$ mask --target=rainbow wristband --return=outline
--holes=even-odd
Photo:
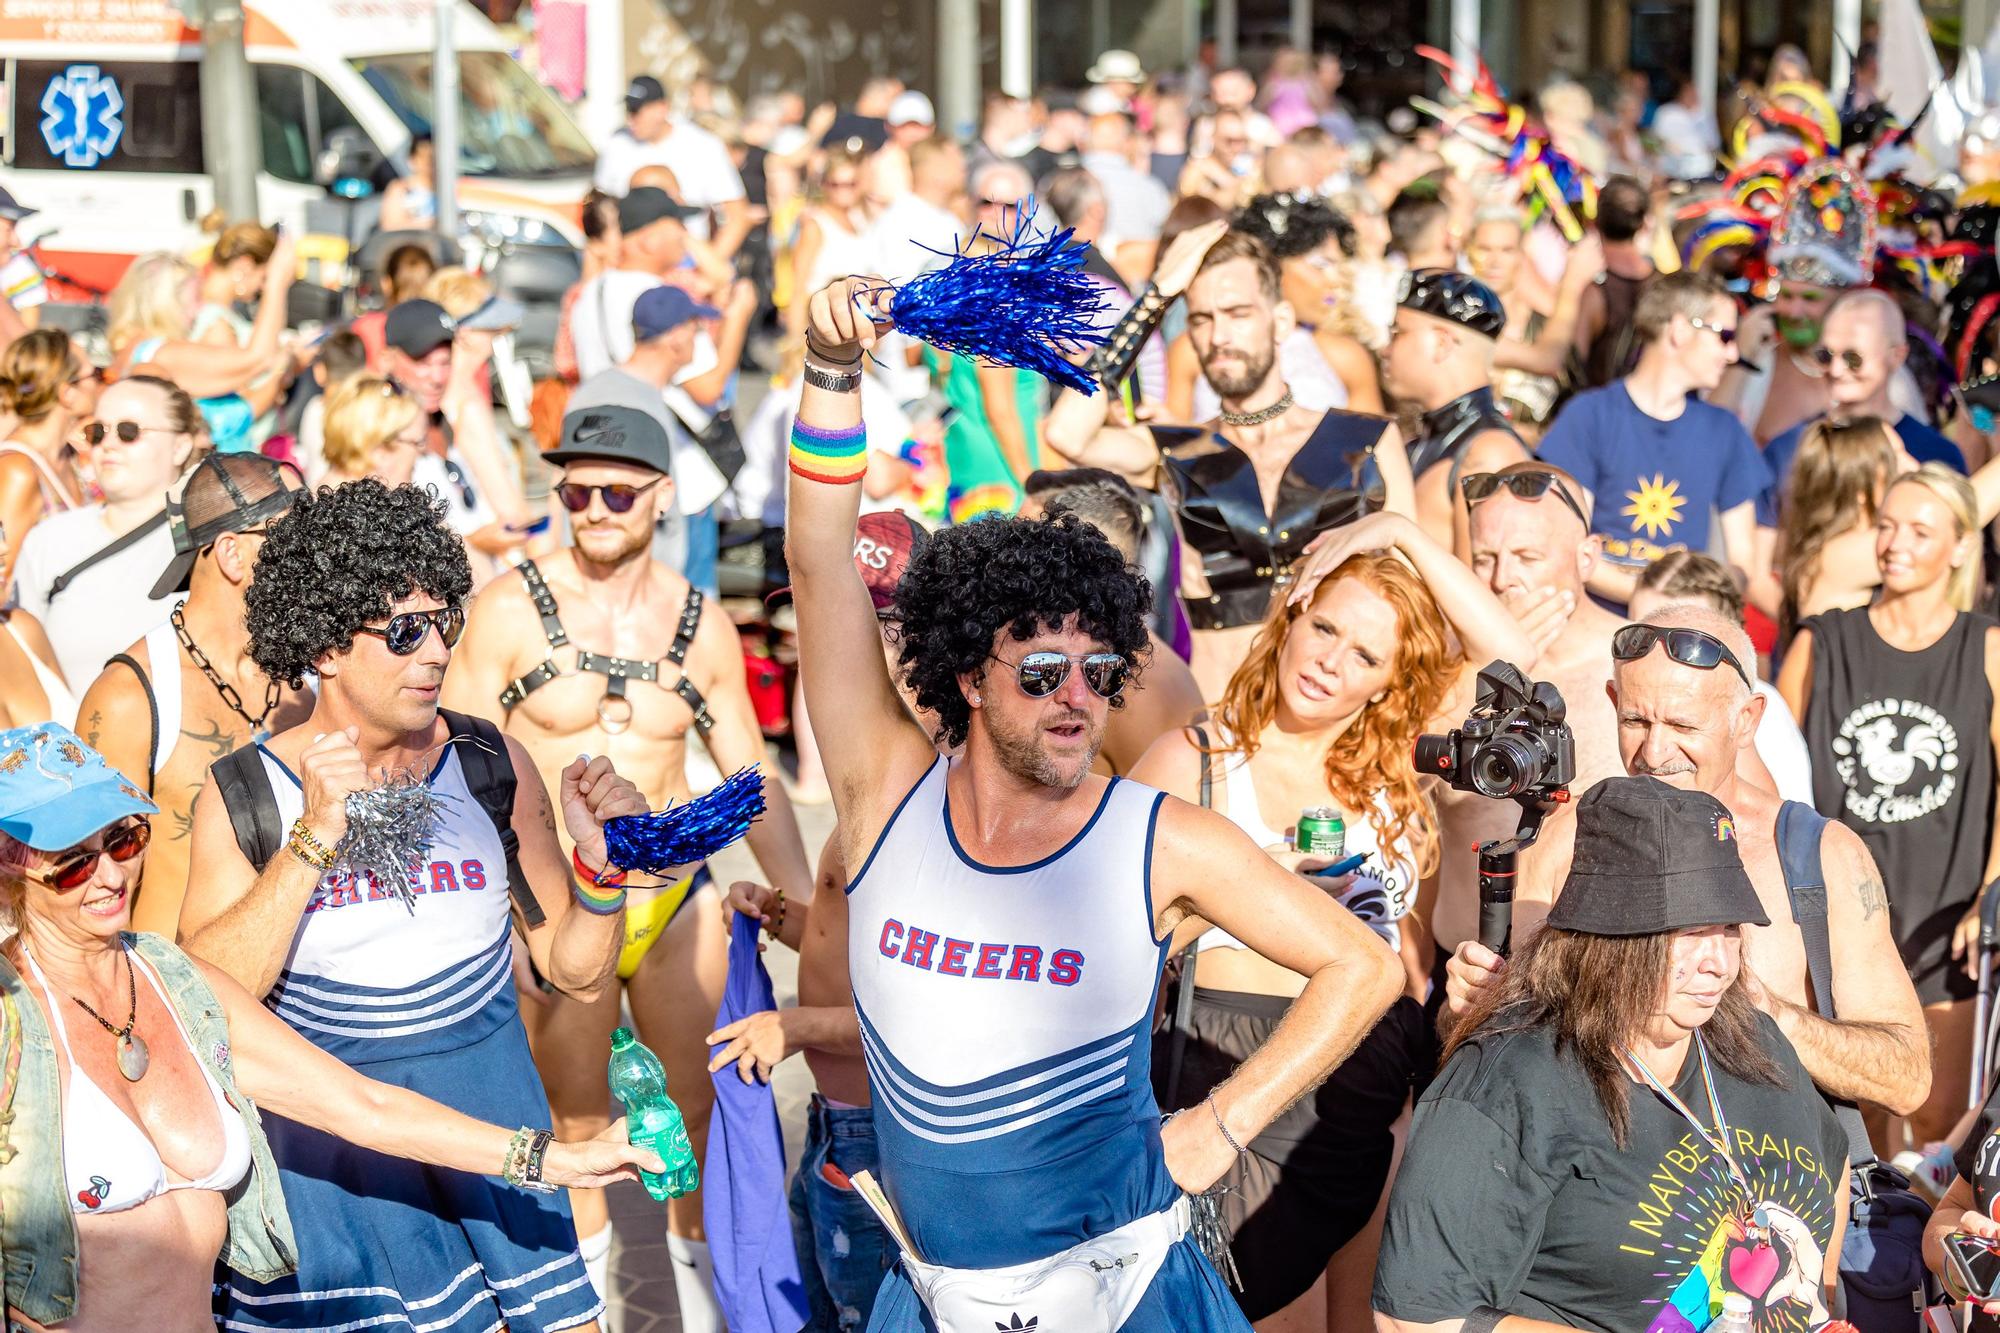
[[[578,904],[585,910],[598,915],[612,915],[621,910],[626,904],[626,891],[621,885],[608,895],[580,881],[572,881],[573,895]]]
[[[827,430],[813,427],[795,420],[792,429],[789,457],[790,470],[801,477],[822,483],[839,485],[859,483],[864,477],[867,465],[865,428],[859,424],[847,429]]]

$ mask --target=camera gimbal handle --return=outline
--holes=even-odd
[[[1480,901],[1479,942],[1502,958],[1507,957],[1511,949],[1512,911],[1515,894],[1517,854],[1535,843],[1545,819],[1558,803],[1569,796],[1566,789],[1554,797],[1513,797],[1521,809],[1521,818],[1515,834],[1509,838],[1491,840],[1478,847]]]

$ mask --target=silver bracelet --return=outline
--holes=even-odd
[[[1238,1154],[1242,1154],[1245,1150],[1234,1138],[1225,1124],[1215,1103],[1214,1104],[1212,1091],[1204,1100],[1209,1108],[1221,1134],[1232,1149]]]
[[[859,389],[862,377],[858,361],[853,369],[840,373],[832,373],[817,366],[808,361],[803,365],[803,376],[806,383],[823,390],[838,393],[852,393]]]

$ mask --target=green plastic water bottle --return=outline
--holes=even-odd
[[[653,1052],[636,1040],[631,1030],[620,1025],[612,1035],[608,1079],[611,1092],[625,1106],[629,1143],[650,1148],[664,1161],[665,1171],[657,1173],[641,1170],[642,1181],[653,1199],[663,1201],[691,1193],[699,1186],[699,1169],[679,1110],[668,1095],[663,1067]]]

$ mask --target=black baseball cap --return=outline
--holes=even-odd
[[[625,102],[628,113],[634,113],[648,105],[666,100],[667,94],[661,81],[650,75],[641,74],[630,81],[625,98]]]
[[[1491,288],[1472,276],[1449,269],[1423,269],[1406,274],[1398,302],[1400,306],[1453,323],[1486,337],[1498,339],[1505,329],[1506,315],[1501,301]]]
[[[419,299],[403,302],[389,309],[384,325],[384,342],[416,360],[426,356],[439,347],[449,344],[455,336],[457,324],[443,308],[434,302]]]
[[[663,189],[651,186],[642,186],[631,189],[619,202],[617,210],[620,230],[625,233],[631,233],[659,221],[670,219],[683,222],[700,214],[701,209],[679,203]]]
[[[664,421],[635,407],[606,405],[574,410],[563,417],[559,446],[543,455],[549,462],[559,464],[583,461],[611,461],[636,465],[671,476],[671,445]]]
[[[206,455],[191,471],[178,498],[168,497],[166,507],[175,554],[149,594],[155,600],[189,588],[192,569],[201,551],[225,533],[241,533],[289,511],[299,493],[287,485],[284,467],[277,460],[255,453]]]
[[[20,204],[11,193],[11,192],[0,186],[0,218],[9,221],[19,221],[38,212],[38,210]]]
[[[1708,926],[1739,924],[1770,925],[1770,921],[1742,863],[1734,820],[1725,806],[1707,793],[1678,789],[1650,776],[1607,778],[1591,788],[1577,805],[1575,841],[1570,873],[1546,922],[1549,926],[1578,933],[1617,937],[1652,935]]]

